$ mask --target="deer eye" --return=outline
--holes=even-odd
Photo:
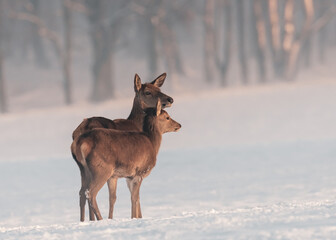
[[[151,92],[147,91],[146,93],[145,91],[145,95],[151,95]]]
[[[171,119],[169,118],[171,117],[166,117],[167,120]]]

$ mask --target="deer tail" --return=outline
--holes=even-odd
[[[73,156],[81,171],[84,175],[85,179],[90,180],[91,178],[91,173],[87,165],[86,159],[89,157],[91,151],[91,147],[89,143],[86,141],[80,138],[76,141],[74,141],[71,147],[72,152]]]

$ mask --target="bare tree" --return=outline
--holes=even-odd
[[[245,22],[246,20],[245,17],[245,7],[246,5],[244,0],[236,0],[236,5],[237,13],[236,11],[237,27],[237,36],[238,52],[238,56],[240,65],[242,80],[243,83],[247,85],[249,77],[248,70],[246,47]]]
[[[263,9],[262,0],[253,0],[253,8],[254,14],[252,14],[252,23],[255,23],[255,27],[254,42],[257,63],[258,65],[259,74],[259,78],[261,82],[265,82],[266,80],[266,66],[265,62],[266,54],[266,35],[265,22],[263,16]]]
[[[0,52],[0,112],[3,113],[7,112],[8,111],[7,102],[6,91],[4,75],[3,70],[3,59],[2,54],[3,56],[1,49]],[[1,43],[1,38],[0,41]]]
[[[143,29],[144,35],[144,42],[148,68],[151,75],[154,75],[158,73],[158,61],[159,57],[157,47],[158,49],[158,34],[155,26],[152,19],[156,19],[156,25],[158,21],[157,17],[155,17],[157,10],[161,3],[161,1],[150,0],[148,1],[144,1],[132,2],[131,6],[131,10],[137,14],[139,28]]]
[[[288,46],[285,41],[284,45],[286,53],[286,79],[292,80],[296,74],[298,61],[301,48],[305,42],[306,38],[309,33],[314,17],[314,11],[313,0],[304,0],[304,4],[306,16],[306,19],[304,25],[301,30],[301,31],[296,39],[294,34],[295,32],[295,28],[293,22],[293,13],[294,3],[292,0],[288,0],[288,8],[287,10],[289,27],[288,32]],[[289,28],[292,27],[292,29]]]
[[[325,60],[325,56],[327,44],[328,31],[327,30],[324,26],[323,28],[321,28],[318,34],[318,39],[319,61],[324,62]],[[317,13],[319,17],[322,17],[324,13],[329,9],[327,8],[331,5],[331,1],[330,0],[326,0],[324,1],[317,1],[315,5],[317,5]]]
[[[126,14],[125,13],[128,9],[129,1],[114,1],[102,0],[98,1],[92,0],[86,0],[85,2],[88,9],[88,17],[90,28],[90,35],[93,52],[93,65],[92,69],[93,77],[93,89],[91,99],[94,101],[101,101],[109,98],[114,97],[113,70],[114,54],[116,38],[123,18]]]
[[[47,67],[49,63],[48,64],[48,59],[46,55],[44,45],[41,37],[39,33],[39,26],[31,22],[31,33],[30,31],[31,37],[31,42],[34,52],[35,60],[38,65],[42,67]],[[25,5],[27,13],[31,14],[36,18],[41,19],[40,15],[41,5],[41,1],[39,0],[29,0]]]
[[[282,54],[281,33],[280,18],[279,14],[280,14],[279,4],[278,0],[269,0],[268,3],[268,9],[270,25],[270,29],[269,30],[271,34],[271,53],[273,65],[274,73],[276,77],[280,78],[282,75],[282,70],[283,66],[282,61]]]
[[[301,30],[298,34],[298,37],[291,42],[290,48],[286,49],[287,51],[287,63],[286,78],[292,80],[295,76],[297,69],[298,63],[302,48],[311,35],[321,30],[330,20],[336,13],[336,5],[329,5],[329,8],[314,22],[314,9],[313,0],[304,0],[304,7],[306,18],[303,26]]]
[[[183,23],[184,18],[179,17],[185,15],[185,8],[178,3],[180,2],[175,0],[173,1],[163,1],[161,5],[161,11],[158,11],[158,18],[157,24],[154,23],[160,36],[164,51],[164,55],[167,63],[168,72],[176,72],[180,74],[184,74],[184,70],[180,52],[179,45],[174,24],[174,20],[177,19],[179,20],[179,23]],[[161,13],[162,9],[166,9],[164,14]],[[162,17],[159,15],[162,14]]]
[[[180,1],[144,0],[139,1],[133,1],[129,8],[135,13],[138,20],[139,28],[143,39],[146,52],[148,68],[150,75],[157,74],[160,61],[164,63],[166,71],[170,76],[171,80],[169,81],[172,88],[176,88],[176,79],[173,73],[183,74],[184,72],[182,60],[177,36],[175,23],[179,21],[179,24],[183,23],[184,19],[179,17],[184,14],[186,10]]]
[[[93,91],[91,97],[93,101],[99,101],[104,100],[113,96],[113,88],[111,80],[111,64],[110,31],[110,27],[108,23],[106,13],[108,4],[106,0],[97,1],[91,0],[87,0],[86,3],[88,10],[89,8],[88,18],[90,26],[89,34],[91,39],[93,59],[92,73],[93,75]]]
[[[3,33],[4,27],[3,22],[4,16],[4,12],[3,12],[5,7],[4,2],[4,0],[0,0],[0,112],[3,113],[7,112],[8,111],[7,100],[5,83],[3,67],[3,45],[4,41],[3,40],[4,38]]]
[[[219,56],[220,52],[218,48],[219,46],[218,42],[219,42],[218,34],[214,34],[216,38],[215,41],[215,51],[214,53],[217,67],[220,73],[221,85],[223,86],[227,86],[227,75],[229,68],[231,60],[232,34],[232,4],[231,0],[224,0],[223,4],[218,8],[222,10],[222,12],[221,10],[223,17],[223,25],[222,25],[224,30],[223,33],[224,37],[223,38],[223,51],[221,55],[223,56]]]
[[[10,13],[11,18],[24,21],[29,23],[33,25],[39,35],[39,38],[47,39],[51,42],[59,61],[59,63],[62,69],[63,77],[63,88],[65,103],[70,104],[72,103],[71,94],[71,74],[70,76],[71,68],[71,63],[72,41],[71,12],[74,8],[73,4],[75,4],[70,0],[63,0],[62,5],[64,25],[64,44],[62,44],[62,40],[57,32],[51,30],[42,19],[35,14],[30,13],[25,11],[21,12],[12,10]]]
[[[203,46],[204,54],[203,58],[204,64],[204,69],[205,77],[206,81],[210,82],[213,81],[214,77],[214,73],[216,68],[214,58],[215,54],[215,30],[214,26],[215,8],[215,0],[206,0],[208,1],[204,1],[204,20],[203,18],[204,25],[204,48]]]
[[[144,17],[144,27],[146,34],[146,47],[148,59],[148,65],[150,73],[151,74],[157,74],[158,70],[158,62],[157,43],[157,36],[155,28],[151,20],[151,14],[148,14],[148,10]]]
[[[64,32],[64,50],[62,55],[63,61],[62,60],[63,76],[63,85],[65,97],[65,103],[67,104],[71,104],[72,102],[71,95],[72,97],[71,77],[71,73],[70,68],[71,70],[72,44],[72,26],[71,5],[71,1],[69,0],[63,0],[63,10]]]

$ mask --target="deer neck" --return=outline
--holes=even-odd
[[[133,106],[130,114],[128,118],[127,119],[132,121],[141,131],[143,127],[144,117],[145,119],[145,114],[142,108],[139,98],[136,95],[133,102]]]
[[[159,129],[154,122],[150,121],[146,121],[143,127],[144,132],[146,132],[152,144],[155,151],[156,156],[157,155],[161,144],[162,136],[161,131],[160,133]]]

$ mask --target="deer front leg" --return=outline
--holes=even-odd
[[[142,218],[142,216],[140,206],[140,201],[139,192],[142,181],[142,178],[137,176],[138,177],[131,178],[127,178],[127,184],[131,194],[132,210],[131,214],[131,218]]]
[[[107,182],[109,191],[109,214],[108,218],[111,219],[113,218],[114,205],[116,201],[116,194],[117,182],[117,178],[115,178],[111,177]]]

